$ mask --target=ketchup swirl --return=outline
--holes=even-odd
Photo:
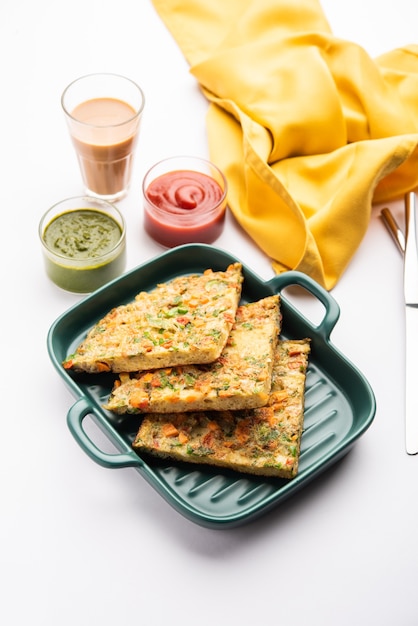
[[[199,161],[197,169],[188,169],[186,162],[191,160],[187,157],[179,157],[174,159],[178,167],[170,167],[171,160],[163,161],[154,166],[144,178],[143,184],[144,206],[144,230],[155,240],[166,248],[189,243],[211,243],[219,237],[223,230],[227,203],[227,183],[221,172],[209,162]]]
[[[183,214],[191,211],[195,213],[204,213],[212,210],[218,205],[221,200],[223,195],[223,191],[218,183],[212,178],[203,173],[195,171],[171,171],[157,178],[151,182],[146,191],[146,195],[147,199],[160,209],[171,214]]]

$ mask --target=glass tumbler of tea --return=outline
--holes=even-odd
[[[80,77],[68,85],[62,94],[61,103],[78,160],[85,189],[88,195],[111,201],[122,198],[127,193],[130,182],[133,162],[145,100],[143,90],[131,79],[116,74],[98,73]]]

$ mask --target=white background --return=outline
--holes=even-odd
[[[128,269],[162,252],[143,232],[140,189],[144,173],[157,159],[176,154],[207,155],[205,116],[207,106],[178,47],[155,12],[150,0],[74,0],[70,3],[50,0],[2,0],[0,7],[1,111],[0,149],[2,206],[1,219],[1,407],[0,620],[3,625],[80,626],[132,623],[152,625],[267,624],[301,626],[367,625],[414,626],[418,623],[418,457],[406,456],[404,445],[404,329],[401,257],[383,226],[376,206],[367,236],[333,293],[342,310],[332,341],[365,375],[375,391],[378,409],[373,424],[348,455],[313,484],[254,523],[235,529],[211,531],[188,521],[171,508],[133,469],[111,471],[94,464],[74,442],[66,425],[66,414],[74,400],[52,367],[46,349],[46,334],[53,320],[81,298],[58,290],[44,275],[37,230],[40,215],[55,201],[83,193],[78,168],[60,107],[60,95],[67,83],[80,75],[97,71],[121,72],[140,83],[146,93],[146,106],[131,192],[120,204],[128,224]],[[418,10],[417,0],[324,2],[323,7],[335,34],[363,45],[373,56],[417,40]],[[265,279],[273,275],[269,262],[231,220],[216,245],[237,255]],[[402,203],[395,203],[394,210],[401,216]]]

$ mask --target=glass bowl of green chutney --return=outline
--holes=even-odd
[[[87,196],[79,196],[65,199],[57,203],[45,212],[39,223],[39,232],[46,272],[49,278],[59,287],[67,291],[81,294],[90,293],[122,274],[126,264],[126,228],[124,218],[115,205],[106,201]]]

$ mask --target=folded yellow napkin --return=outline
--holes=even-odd
[[[207,120],[210,159],[224,171],[229,185],[229,206],[238,222],[272,261],[275,272],[297,269],[310,275],[327,289],[331,289],[342,275],[367,230],[373,202],[382,203],[399,197],[418,186],[418,45],[411,45],[388,53],[373,60],[359,45],[334,37],[318,0],[153,0],[154,6],[179,45],[210,104]]]

